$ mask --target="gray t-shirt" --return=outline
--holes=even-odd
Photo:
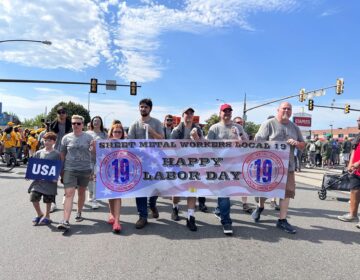
[[[80,136],[76,136],[73,132],[64,136],[61,143],[61,150],[65,155],[64,170],[73,171],[91,171],[91,153],[89,149],[92,141],[93,137],[88,134],[83,132]]]
[[[226,125],[224,123],[220,122],[211,126],[208,132],[207,139],[212,140],[238,140],[240,134],[241,139],[244,140],[248,140],[248,137],[242,126],[238,124],[231,122],[230,124]],[[236,127],[239,134],[235,133],[232,131],[232,127]]]
[[[144,129],[142,120],[137,120],[130,126],[128,134],[128,139],[146,139],[146,130]],[[152,127],[156,132],[160,134],[164,137],[163,125],[162,124],[159,120],[151,117],[148,121],[144,122],[145,123]],[[153,139],[153,138],[149,133],[149,139]]]
[[[259,130],[255,136],[255,141],[286,141],[289,139],[293,139],[297,141],[304,142],[304,140],[300,130],[293,122],[289,121],[289,123],[285,124],[280,123],[276,118],[271,118],[273,119],[268,120],[261,125]],[[294,151],[295,147],[290,145],[289,171],[294,171],[295,169]]]
[[[90,131],[86,131],[86,133],[90,135],[93,139],[93,140],[97,141],[95,140],[103,140],[108,139],[108,135],[104,132],[100,131],[101,132]],[[94,164],[96,161],[96,156],[93,152],[91,155],[92,161]]]
[[[203,138],[202,130],[197,128],[199,127],[195,126],[192,128],[188,128],[183,125],[178,125],[178,126],[174,128],[171,134],[171,139],[180,139],[180,134],[181,135],[183,135],[183,138],[181,138],[182,139],[191,139],[190,137],[190,133],[192,130],[192,129],[196,128],[198,133],[200,132],[200,135],[198,135],[200,138]],[[185,129],[184,130],[182,134],[181,129]]]
[[[172,130],[172,128],[166,127],[164,127],[165,135],[164,134],[165,138],[166,139],[170,139]]]
[[[59,121],[58,126],[59,130],[57,134],[57,139],[54,147],[56,150],[61,151],[61,143],[63,136],[64,138],[65,132],[65,128],[66,124],[64,123],[60,123]]]
[[[50,195],[56,195],[57,193],[57,182],[41,180],[34,180],[31,184],[32,190],[36,191],[43,194]],[[44,159],[53,160],[60,160],[60,152],[56,150],[50,151],[52,152],[48,152],[44,149],[41,149],[35,153],[34,158]]]

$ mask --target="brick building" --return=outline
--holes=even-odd
[[[312,138],[317,137],[319,137],[319,139],[325,139],[326,137],[326,135],[332,134],[335,139],[343,140],[345,138],[343,137],[354,138],[359,132],[359,131],[358,127],[348,127],[344,128],[338,128],[330,129],[332,128],[321,130],[313,130],[311,131],[312,135]]]

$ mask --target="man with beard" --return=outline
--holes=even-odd
[[[342,216],[338,216],[338,219],[342,221],[349,222],[359,221],[358,214],[358,209],[360,201],[360,144],[360,133],[355,138],[352,143],[352,151],[349,162],[348,166],[348,170],[351,175],[349,176],[350,182],[350,212]],[[358,128],[360,131],[360,116],[357,120]],[[355,226],[360,229],[360,222]]]
[[[231,105],[227,104],[223,104],[220,108],[220,122],[215,124],[210,127],[207,137],[208,140],[246,140],[245,136],[246,134],[242,126],[237,124],[232,121],[232,109]],[[218,208],[223,229],[224,234],[229,235],[233,235],[232,222],[230,215],[230,197],[218,197]],[[217,213],[214,214],[218,217]]]
[[[136,121],[130,126],[128,134],[128,139],[164,139],[164,133],[162,123],[157,119],[151,117],[150,114],[153,105],[151,99],[142,99],[139,103],[139,109],[141,117],[140,119]],[[139,214],[139,219],[136,223],[136,228],[141,229],[146,226],[147,222],[148,213],[147,206],[147,197],[137,197],[136,200],[137,209]],[[149,198],[149,206],[152,213],[153,218],[159,218],[159,213],[156,205],[157,195]]]
[[[290,198],[294,198],[295,194],[295,170],[294,149],[296,148],[302,151],[305,147],[305,143],[299,128],[292,122],[290,120],[292,113],[292,105],[287,102],[282,102],[278,108],[276,117],[268,120],[263,123],[255,136],[255,141],[286,141],[290,148],[290,154],[288,172],[285,194],[285,198],[280,200],[280,216],[277,222],[277,227],[288,233],[296,234],[296,230],[287,222],[287,215]],[[256,210],[252,213],[252,217],[256,223],[260,220],[260,215],[264,208],[265,198],[260,198],[259,205]]]
[[[191,139],[196,141],[201,139],[203,137],[201,129],[193,122],[194,116],[194,109],[190,107],[184,110],[182,114],[183,120],[171,133],[171,139]],[[197,231],[197,227],[195,223],[195,216],[194,216],[196,201],[196,197],[188,197],[187,200],[188,213],[187,217],[186,226],[192,231]],[[172,220],[179,221],[180,219],[178,214],[179,212],[179,206],[178,206],[180,199],[179,197],[173,197],[173,209],[171,217]]]

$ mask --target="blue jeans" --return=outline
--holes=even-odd
[[[230,198],[228,197],[218,197],[218,207],[220,211],[221,223],[223,225],[228,224],[232,224],[232,221],[230,217]]]
[[[146,219],[148,218],[147,201],[147,197],[137,197],[136,200],[137,210],[139,214],[139,216]],[[153,196],[149,198],[149,207],[152,208],[156,206],[156,203],[158,196]]]

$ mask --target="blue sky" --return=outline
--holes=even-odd
[[[53,1],[34,1],[2,0],[0,4],[0,40],[21,39],[51,40],[51,46],[33,43],[0,43],[0,78],[78,81],[88,82],[94,76],[101,82],[116,80],[120,84],[135,80],[142,86],[136,97],[130,96],[128,88],[120,88],[116,91],[107,91],[99,87],[99,94],[91,96],[90,115],[102,115],[108,125],[114,117],[128,125],[138,118],[137,104],[141,98],[150,97],[154,101],[153,115],[162,120],[166,114],[180,115],[182,108],[193,105],[202,122],[212,114],[217,112],[222,99],[234,107],[234,115],[242,115],[244,94],[247,93],[248,108],[275,99],[298,93],[301,88],[308,90],[335,85],[337,77],[343,77],[345,81],[345,91],[343,95],[337,96],[334,89],[327,90],[325,96],[314,97],[314,105],[332,105],[341,107],[350,103],[352,108],[360,109],[359,87],[360,38],[359,1],[291,0],[234,0],[220,1],[204,0],[124,1],[58,0],[54,6]],[[34,84],[12,84],[0,83],[0,100],[3,104],[3,110],[14,112],[22,118],[28,118],[50,109],[58,102],[71,100],[87,107],[89,87]],[[335,127],[355,126],[359,111],[346,114],[341,111],[316,108],[313,112],[313,129],[326,129],[331,124]],[[248,112],[248,120],[259,124],[276,111],[277,104]],[[308,112],[306,104],[293,98],[293,112]]]

